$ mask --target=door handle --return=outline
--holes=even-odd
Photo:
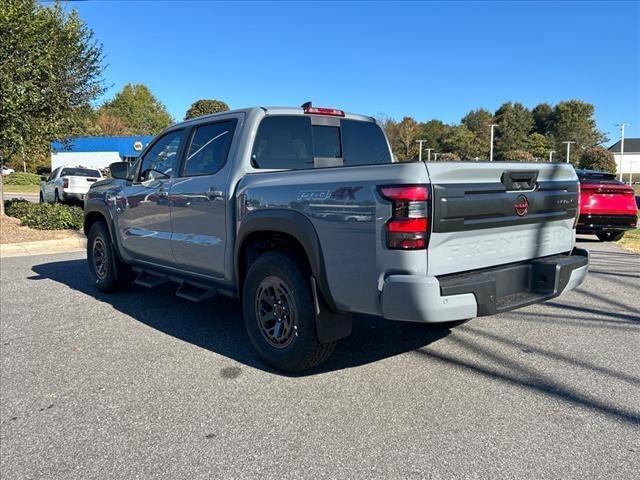
[[[162,189],[160,189],[159,191],[158,189],[157,195],[162,198],[165,198],[169,196],[169,194],[166,190]]]
[[[224,194],[221,190],[216,190],[212,187],[207,191],[206,195],[208,199],[213,201],[224,198]]]

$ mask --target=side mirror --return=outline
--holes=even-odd
[[[48,177],[43,175],[41,177],[40,175],[40,180],[43,181],[47,181]]]
[[[110,164],[109,169],[112,177],[116,179],[122,179],[126,180],[128,178],[129,166],[128,162],[117,162]]]

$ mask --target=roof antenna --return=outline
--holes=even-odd
[[[312,108],[312,103],[313,102],[309,101],[304,103],[301,105],[301,108],[305,110],[308,109]]]

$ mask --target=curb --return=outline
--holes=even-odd
[[[0,244],[0,257],[4,258],[9,257],[55,253],[74,252],[86,249],[87,240],[83,235],[79,235],[67,238],[41,241],[16,243],[4,244]]]

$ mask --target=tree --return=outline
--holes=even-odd
[[[132,134],[132,130],[126,126],[125,122],[119,117],[107,111],[103,111],[98,114],[96,122],[100,134],[104,136],[127,136]]]
[[[488,110],[480,108],[481,109],[472,110],[462,119],[462,123],[482,141],[486,142],[487,153],[489,149],[490,133],[490,126],[494,121],[494,117]]]
[[[439,120],[430,120],[427,122],[419,124],[419,133],[418,135],[419,139],[425,140],[424,148],[431,148],[435,151],[442,151],[442,141],[449,131],[450,127]]]
[[[532,111],[535,132],[545,136],[550,135],[552,131],[553,127],[553,108],[549,104],[545,103],[541,103],[536,106]]]
[[[26,146],[22,152],[15,153],[8,158],[5,158],[5,164],[17,171],[23,171],[23,167],[27,172],[36,173],[40,169],[51,166],[51,152],[49,143],[44,143],[42,144],[35,144],[31,146]]]
[[[102,77],[103,65],[102,47],[94,38],[93,33],[79,17],[76,9],[66,13],[61,5],[57,3],[49,7],[41,6],[34,0],[3,0],[0,14],[0,145],[5,159],[34,150],[48,150],[51,140],[70,137],[84,130],[86,117],[91,110],[90,103],[104,92]]]
[[[563,141],[573,141],[577,143],[574,148],[587,147],[591,147],[608,140],[604,134],[597,130],[594,115],[595,110],[593,105],[579,100],[570,100],[561,102],[554,107],[552,133],[556,143],[556,150],[561,149]]]
[[[173,120],[167,111],[165,106],[155,97],[147,86],[142,84],[127,84],[112,100],[104,104],[99,110],[98,115],[107,114],[120,118],[126,127],[130,130],[132,135],[154,135],[171,124]]]
[[[490,126],[495,120],[492,114],[485,109],[481,109],[473,110],[463,117],[462,122],[476,137],[474,141],[476,151],[474,157],[488,158],[490,149]]]
[[[593,147],[587,147],[581,152],[579,160],[579,167],[586,169],[614,173],[617,171],[617,166],[615,162],[613,153],[602,147],[597,146]]]
[[[218,100],[210,99],[201,99],[194,102],[186,112],[184,120],[186,120],[204,115],[217,113],[227,111],[229,110],[229,106],[224,102]]]
[[[527,146],[526,150],[535,158],[539,159],[543,159],[548,158],[549,152],[552,148],[552,141],[547,137],[537,132],[534,132],[528,137],[526,142]]]
[[[513,150],[511,151],[507,151],[502,154],[502,159],[506,161],[516,161],[529,162],[534,160],[534,157],[528,152],[520,150]]]
[[[439,154],[436,159],[436,161],[443,161],[441,162],[450,161],[459,161],[461,160],[458,154],[450,152],[446,152]]]
[[[442,141],[443,152],[453,153],[457,154],[462,160],[472,160],[476,158],[484,158],[484,154],[485,147],[482,143],[473,132],[468,129],[466,125],[462,124],[454,127],[450,127],[448,132]],[[486,147],[488,149],[488,144]]]
[[[496,122],[498,126],[496,129],[496,152],[498,158],[503,158],[504,153],[508,151],[519,150],[525,150],[527,146],[527,139],[533,128],[533,117],[530,111],[525,106],[519,103],[506,102],[495,112]]]
[[[418,146],[416,142],[419,131],[418,123],[412,117],[404,117],[402,121],[395,126],[395,134],[394,136],[397,140],[398,149],[397,158],[402,161],[412,160],[418,157]]]

